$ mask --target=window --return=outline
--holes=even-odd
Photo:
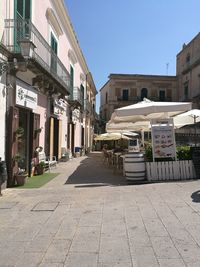
[[[52,68],[53,72],[57,72],[57,55],[56,57],[57,53],[57,50],[58,46],[57,41],[54,36],[52,32],[51,34],[51,47],[54,53],[51,53],[51,70]]]
[[[74,70],[72,66],[70,64],[70,90],[73,97],[73,93],[74,81]]]
[[[160,90],[159,93],[159,101],[165,101],[165,90]]]
[[[186,63],[189,63],[190,61],[190,53],[188,53],[186,57]]]
[[[189,89],[188,84],[187,82],[184,86],[184,99],[187,100],[188,99]]]
[[[21,39],[26,38],[30,38],[30,28],[29,24],[27,20],[30,20],[31,18],[31,0],[15,0],[15,4],[14,15],[16,20],[17,18],[18,22],[14,30],[14,39],[16,52],[20,52],[20,48],[18,44],[18,40]],[[24,21],[25,20],[27,21]]]
[[[108,99],[108,93],[106,91],[106,98],[105,99],[107,105]]]
[[[141,99],[143,102],[143,99],[148,97],[148,92],[147,88],[142,88],[141,93]]]
[[[31,0],[15,0],[16,8],[17,18],[26,19],[30,19],[31,17]]]
[[[129,99],[129,90],[127,89],[123,89],[122,94],[122,100],[124,101],[128,101]]]
[[[84,87],[81,83],[80,88],[80,90],[81,94],[80,99],[83,104],[84,100]]]

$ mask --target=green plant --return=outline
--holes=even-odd
[[[44,173],[45,169],[45,165],[46,165],[44,161],[42,161],[38,163],[35,168],[36,168],[36,174],[39,175]]]
[[[15,133],[17,136],[21,136],[24,135],[24,128],[22,127],[18,127],[15,132]]]
[[[152,150],[152,146],[149,144],[145,146],[145,155],[146,161],[150,161],[149,162],[153,161]]]
[[[13,161],[19,162],[21,160],[21,156],[17,153],[17,154],[14,155],[16,156],[13,156]]]
[[[176,147],[177,151],[176,153],[177,155],[177,159],[180,160],[191,160],[191,155],[190,146],[182,145],[183,146],[178,146]]]
[[[45,168],[45,163],[46,162],[42,161],[40,162],[35,166],[37,167],[41,167]]]

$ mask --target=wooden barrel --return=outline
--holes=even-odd
[[[124,162],[124,168],[125,176],[127,180],[138,181],[145,180],[146,176],[146,167],[143,153],[139,152],[129,152],[129,153],[125,155]]]

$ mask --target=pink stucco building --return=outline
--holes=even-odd
[[[31,164],[32,160],[35,156],[35,149],[39,146],[43,147],[43,151],[50,156],[55,156],[59,160],[75,155],[75,152],[90,150],[92,143],[90,138],[93,134],[95,115],[95,97],[97,93],[92,77],[80,47],[63,0],[52,1],[28,0],[1,0],[0,26],[1,48],[1,66],[4,66],[1,77],[1,82],[7,90],[7,97],[4,101],[7,105],[7,113],[5,129],[6,136],[5,143],[5,157],[7,162],[9,175],[8,184],[13,186],[16,167],[24,168],[31,174]],[[24,132],[20,139],[15,138],[15,133],[19,128],[23,128]],[[31,47],[29,56],[24,54],[23,45]],[[13,161],[15,155],[19,155],[21,160],[13,165]],[[5,110],[1,113],[5,115]]]

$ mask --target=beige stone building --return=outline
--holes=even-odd
[[[193,103],[193,108],[200,108],[200,33],[198,33],[188,44],[184,44],[181,51],[177,54],[177,69],[178,91],[178,97],[179,101],[192,101]]]
[[[176,94],[177,90],[177,80],[176,76],[145,75],[133,74],[109,74],[109,79],[105,85],[100,89],[100,116],[102,123],[102,131],[106,130],[105,129],[105,123],[109,120],[114,109],[136,103],[141,100],[145,97],[151,100],[156,101],[173,101],[177,100],[178,95]]]

